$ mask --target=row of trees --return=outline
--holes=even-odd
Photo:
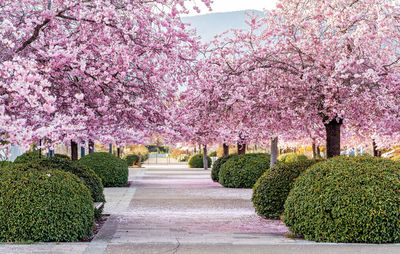
[[[249,16],[247,31],[233,30],[221,36],[202,48],[203,56],[196,65],[195,80],[181,96],[172,110],[176,120],[174,137],[186,142],[208,144],[214,143],[239,144],[270,142],[272,149],[272,165],[276,162],[278,137],[280,141],[314,144],[326,144],[328,158],[340,154],[341,139],[347,143],[374,144],[374,149],[383,148],[399,141],[400,122],[399,69],[400,53],[398,49],[400,41],[400,6],[397,1],[383,0],[280,0],[274,10],[266,11],[263,17]]]
[[[171,0],[156,0],[152,1],[132,0],[105,1],[85,0],[64,1],[60,0],[6,0],[0,2],[0,130],[3,148],[15,143],[26,149],[32,144],[50,147],[59,143],[70,143],[77,150],[77,144],[84,140],[96,140],[106,144],[113,143],[119,146],[128,143],[140,143],[154,132],[162,132],[167,116],[167,106],[175,96],[178,85],[191,81],[192,75],[188,75],[188,67],[197,57],[200,45],[192,32],[186,29],[179,16],[184,13],[188,13],[188,5],[194,5],[193,1]],[[207,6],[211,5],[208,0],[201,0]]]
[[[168,137],[174,142],[209,144],[239,144],[239,153],[243,153],[247,144],[268,143],[272,145],[272,164],[276,159],[278,142],[289,142],[322,144],[326,141],[328,158],[339,154],[341,137],[347,143],[374,143],[377,149],[399,142],[400,119],[399,112],[399,26],[400,6],[397,1],[385,0],[280,0],[274,10],[267,11],[263,17],[249,16],[247,31],[234,30],[220,36],[207,45],[201,45],[193,32],[188,30],[180,19],[180,15],[188,12],[190,1],[174,0],[156,0],[152,1],[132,0],[107,1],[81,0],[68,1],[54,0],[8,0],[0,2],[0,130],[2,147],[15,143],[28,148],[31,143],[51,146],[62,142],[74,145],[83,140],[94,140],[119,146],[129,142],[139,143],[156,132]],[[188,89],[178,95],[178,88],[183,86]],[[202,0],[203,4],[210,7],[210,1]]]

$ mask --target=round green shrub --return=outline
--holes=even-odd
[[[74,161],[64,159],[63,157],[60,158],[56,157],[48,158],[50,157],[46,157],[37,160],[36,163],[39,163],[40,165],[48,168],[59,169],[63,171],[71,173],[79,177],[85,184],[88,188],[91,194],[91,196],[94,202],[100,202],[104,203],[105,201],[104,192],[104,188],[102,182],[100,178],[94,171],[90,169],[86,166],[78,163]],[[95,209],[95,218],[99,220],[102,216],[102,212],[104,208],[104,205],[99,208],[100,209]]]
[[[211,151],[208,155],[208,156],[213,157],[217,157],[217,151]]]
[[[79,177],[83,181],[90,191],[94,202],[105,202],[104,189],[101,178],[92,170],[86,166],[82,164],[68,160],[63,159],[55,157],[50,158],[46,157],[36,161],[42,166],[55,169],[59,169],[66,172],[69,172]]]
[[[283,154],[279,156],[278,157],[278,162],[283,162],[288,163],[297,161],[301,161],[308,160],[307,156],[306,156],[302,154],[290,153],[285,153],[287,154]]]
[[[220,184],[226,187],[235,188],[252,188],[256,182],[266,170],[268,170],[270,163],[270,154],[247,154],[245,155],[241,155],[233,156],[220,167],[219,175],[218,176]]]
[[[28,151],[21,155],[17,157],[14,161],[14,163],[25,163],[33,161],[38,159],[44,156],[39,156],[40,154],[38,150],[34,150],[36,151]]]
[[[233,154],[234,155],[229,155],[218,158],[214,163],[212,167],[211,173],[211,177],[214,182],[219,182],[219,177],[218,177],[221,166],[227,161],[234,156],[237,156]]]
[[[146,153],[142,155],[142,162],[143,162],[149,159],[149,153]]]
[[[196,154],[193,156],[189,158],[188,164],[190,168],[202,168],[204,167],[203,160],[203,154]],[[207,157],[208,167],[211,167],[212,161],[210,157],[208,155]]]
[[[128,154],[130,155],[126,155],[124,158],[125,161],[127,162],[128,166],[132,166],[139,162],[139,158],[140,159],[138,155],[134,154]]]
[[[104,187],[123,187],[127,185],[128,181],[128,166],[125,160],[123,160],[109,153],[103,152],[98,152],[96,153],[92,153],[85,156],[80,159],[79,163],[88,167],[94,171],[101,179]]]
[[[287,163],[280,163],[268,170],[261,176],[253,187],[252,201],[258,215],[266,218],[279,219],[284,210],[284,205],[288,195],[297,177],[308,168],[321,160],[302,160],[304,161],[299,161]]]
[[[389,160],[378,158],[361,156],[359,157],[338,157],[316,164],[301,174],[295,183],[286,201],[283,217],[285,223],[293,233],[303,235],[306,239],[321,242],[366,243],[391,243],[400,242],[400,163],[395,163]]]
[[[7,166],[13,163],[9,161],[0,161],[0,168]]]
[[[59,170],[46,168],[36,163],[28,163],[26,164],[13,164],[1,169],[0,174],[0,241],[10,242],[31,241],[40,241],[44,242],[51,241],[76,241],[80,239],[86,239],[91,236],[94,224],[94,211],[93,202],[88,189],[78,177],[70,173]]]
[[[60,154],[56,153],[55,155],[54,153],[54,157],[67,160],[70,160],[70,157],[69,156],[64,154]]]

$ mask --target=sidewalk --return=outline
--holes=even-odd
[[[400,253],[400,245],[360,245],[338,244],[319,244],[303,240],[297,240],[286,238],[288,230],[282,222],[278,221],[261,219],[255,214],[250,200],[251,190],[223,188],[210,180],[210,172],[202,169],[190,169],[174,165],[168,165],[153,167],[155,165],[145,165],[146,168],[136,169],[130,169],[130,180],[132,184],[130,188],[107,188],[105,192],[107,201],[104,213],[111,215],[99,233],[91,243],[56,243],[28,245],[12,245],[4,244],[0,245],[0,253],[116,253],[211,253],[308,253]]]

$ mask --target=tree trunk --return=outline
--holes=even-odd
[[[271,151],[270,168],[271,168],[277,164],[278,150],[278,137],[276,137],[271,139]]]
[[[42,144],[42,140],[40,138],[39,143],[39,158],[43,157],[42,156],[42,149],[41,148]]]
[[[139,151],[139,156],[138,167],[141,168],[142,160],[142,156],[140,152]]]
[[[121,148],[119,147],[117,147],[117,157],[120,158],[121,158]]]
[[[316,145],[315,143],[312,143],[312,147],[313,159],[316,159],[317,158],[317,154]]]
[[[316,150],[317,154],[317,158],[321,158],[320,146],[318,145],[316,149],[317,151]]]
[[[246,144],[242,143],[244,144],[238,143],[237,146],[238,153],[239,155],[243,155],[246,154]]]
[[[94,153],[94,144],[93,140],[89,140],[88,145],[88,150],[89,154]]]
[[[203,165],[205,170],[207,170],[209,165],[208,166],[207,153],[207,145],[203,145]]]
[[[77,161],[78,159],[78,144],[75,142],[71,140],[71,160],[73,161]]]
[[[228,156],[229,154],[229,145],[226,145],[224,142],[223,147],[223,156]]]
[[[109,153],[112,154],[113,152],[113,146],[110,142],[109,147]]]
[[[373,141],[373,153],[374,157],[379,157],[381,156],[381,152],[377,149],[377,146],[374,139]]]
[[[331,158],[336,156],[340,156],[340,132],[341,126],[343,122],[342,120],[336,121],[338,120],[334,119],[332,121],[326,124],[325,123],[326,133],[326,150],[327,158]]]
[[[197,154],[197,150],[195,145],[194,150],[194,154]]]

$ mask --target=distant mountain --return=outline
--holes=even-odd
[[[248,29],[248,26],[245,21],[249,19],[246,13],[251,13],[253,12],[258,15],[262,17],[263,12],[255,10],[245,10],[241,11],[218,13],[214,13],[202,15],[186,17],[182,18],[183,22],[191,25],[190,27],[196,29],[198,35],[202,36],[202,41],[205,42],[211,41],[215,36],[224,32],[231,29]]]

